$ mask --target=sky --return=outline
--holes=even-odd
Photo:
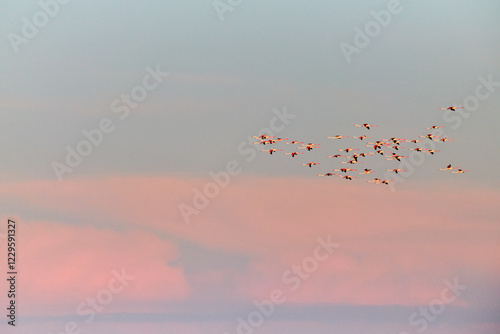
[[[5,278],[0,281],[2,310],[14,299],[16,308],[15,328],[4,314],[0,323],[4,333],[174,333],[183,334],[366,333],[383,334],[500,333],[500,178],[495,167],[499,164],[500,50],[499,2],[492,0],[425,0],[319,1],[177,0],[120,1],[2,0],[0,8],[0,151],[4,160],[0,167],[0,239],[2,276],[7,278],[7,220],[16,221],[16,297],[7,297],[10,287]],[[415,143],[401,143],[402,163],[374,155],[362,159],[363,165],[344,165],[329,157],[348,147],[373,152],[365,143],[351,137],[364,134],[375,140],[392,137],[423,140],[423,144],[440,152],[414,155]],[[322,145],[310,152],[282,142],[265,146],[252,143],[263,134]],[[317,176],[345,166],[357,169],[353,181]],[[443,126],[434,133],[452,140],[442,143],[421,138],[432,125]],[[449,164],[467,171],[463,175],[440,170]],[[372,176],[392,181],[388,185],[368,183]],[[292,158],[282,153],[294,150],[304,154]],[[366,123],[376,125],[369,130],[353,126]],[[281,148],[271,156],[260,149]],[[371,168],[376,174],[359,175],[364,168]],[[339,140],[325,137],[337,135],[350,136]],[[397,174],[385,170],[395,168],[406,170]],[[452,112],[439,108],[464,107]],[[301,164],[319,162],[310,168]]]

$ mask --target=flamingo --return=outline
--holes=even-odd
[[[434,155],[435,152],[440,152],[440,150],[433,150],[431,149],[426,151],[432,155]]]
[[[430,140],[434,140],[431,138],[440,138],[439,136],[435,136],[431,134],[428,134],[424,136],[419,136],[423,138],[428,138]]]
[[[352,180],[354,178],[358,178],[353,176],[347,175],[333,174],[343,178],[348,180]]]
[[[456,171],[451,171],[451,173],[462,173],[469,172],[469,170],[465,170],[465,171],[461,169],[459,169],[455,172]]]
[[[337,174],[330,173],[326,173],[324,174],[317,174],[317,176],[332,176]]]
[[[404,142],[407,140],[398,138],[392,137],[388,139],[382,139],[382,141],[392,141],[394,144],[399,145],[400,142]]]
[[[393,137],[389,139],[395,144],[399,145],[400,142],[404,142],[407,140],[403,138],[395,138]]]
[[[372,182],[376,184],[380,184],[380,183],[388,185],[390,181],[391,182],[396,182],[393,180],[389,181],[385,180],[382,180],[378,178],[374,178],[374,180],[370,180],[366,182]]]
[[[410,142],[414,143],[423,142],[423,141],[415,139],[412,140],[408,142]]]
[[[363,127],[369,130],[370,130],[370,127],[377,127],[377,125],[372,125],[365,123],[361,125],[355,124],[354,125],[354,126],[361,127]]]
[[[358,137],[355,136],[351,137],[357,139],[361,140],[364,140],[366,138],[373,138],[371,137],[367,137],[366,135],[362,135]]]
[[[266,140],[261,140],[261,142],[260,143],[264,145],[269,144],[273,144],[277,142],[273,139],[268,139]]]
[[[286,152],[283,154],[287,155],[291,155],[291,157],[293,157],[299,154],[303,154],[304,153],[292,152],[286,153]]]
[[[354,154],[352,155],[352,159],[356,161],[356,162],[358,161],[358,157],[363,156],[365,156],[364,153],[360,153],[362,154]]]
[[[274,138],[274,136],[268,136],[267,134],[263,134],[259,136],[251,136],[254,138],[259,139],[263,139]]]
[[[286,144],[301,144],[304,142],[300,142],[298,141],[294,140],[290,142],[286,142]]]
[[[370,144],[369,146],[368,144],[364,146],[368,147],[372,147],[375,151],[376,150],[380,149],[382,145],[380,144],[373,144],[373,146]]]
[[[331,158],[335,158],[344,157],[348,157],[343,155],[337,154],[336,155],[330,156],[327,157]]]
[[[451,106],[447,108],[439,108],[441,109],[454,111],[459,108],[465,108],[463,107],[457,107]]]
[[[310,144],[305,145],[307,144],[302,144],[302,146],[300,147],[297,148],[299,149],[307,149],[309,151],[313,150],[315,148],[320,148],[319,144],[308,143]]]
[[[450,163],[446,168],[442,169],[438,169],[440,170],[444,170],[442,171],[447,170],[458,169],[458,167],[452,167],[452,166]]]
[[[386,146],[386,147],[390,145],[389,143],[381,141],[376,141],[375,143],[371,142],[368,142],[368,144],[364,146],[368,147],[372,147],[376,150],[381,148],[382,146]]]
[[[350,160],[346,162],[345,161],[341,161],[341,163],[349,164],[364,163],[356,160]]]
[[[394,153],[391,154],[393,155],[385,159],[388,160],[394,160],[394,159],[398,161],[402,161],[399,159],[404,158],[408,158],[408,156],[401,156],[397,155]]]
[[[437,140],[434,141],[438,141],[445,142],[448,141],[455,141],[453,139],[449,139],[445,137],[444,137],[442,138],[441,138]]]
[[[275,142],[275,140],[271,139],[266,139],[268,140],[262,139],[264,140],[261,140],[257,142],[253,142],[253,144],[260,144],[264,145],[269,144],[274,144]]]
[[[308,165],[306,166],[312,167],[314,165],[319,165],[319,163],[313,162],[308,162],[310,163],[302,164],[304,166]]]
[[[430,127],[426,127],[426,129],[433,129],[444,128],[444,126],[438,126],[434,125]]]
[[[404,170],[396,168],[397,169],[394,169],[390,170],[392,169],[387,169],[387,171],[389,171],[393,172],[397,174],[402,171],[403,171],[403,172],[407,170]]]
[[[352,157],[355,161],[358,161],[358,157],[366,157],[366,154],[364,153],[360,153],[358,154],[353,154]]]
[[[350,136],[345,136],[337,135],[333,137],[327,137],[325,138],[332,139],[338,139],[347,138]]]
[[[371,171],[371,169],[364,169],[364,171],[357,174],[365,174],[376,173],[373,171]]]
[[[339,171],[345,173],[347,173],[349,171],[357,171],[357,169],[343,168],[339,169],[333,169],[333,171]]]
[[[411,150],[419,152],[427,151],[427,149],[425,149],[417,147],[418,148],[409,148],[409,150]]]
[[[349,153],[350,151],[355,150],[360,150],[358,149],[351,148],[348,148],[344,149],[340,149],[337,151]]]
[[[270,149],[268,150],[260,150],[266,152],[267,152],[272,155],[274,152],[279,151],[284,151],[281,149]]]

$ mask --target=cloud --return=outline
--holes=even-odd
[[[23,315],[52,314],[74,314],[78,305],[87,302],[88,298],[96,298],[103,289],[109,289],[110,281],[118,276],[131,278],[124,278],[126,283],[113,283],[114,290],[124,287],[120,292],[114,293],[113,302],[105,306],[105,312],[135,310],[137,304],[142,304],[174,301],[185,298],[189,295],[190,291],[184,276],[182,268],[169,266],[168,262],[177,258],[177,249],[172,243],[158,238],[152,234],[136,230],[125,230],[102,229],[91,226],[73,226],[44,221],[24,221],[16,219],[17,224],[16,239],[18,299],[23,306]]]
[[[91,228],[94,220],[104,221],[106,228],[121,230],[130,237],[130,254],[140,247],[127,232],[140,230],[158,242],[140,254],[152,262],[151,254],[167,240],[175,244],[186,242],[196,246],[200,251],[207,250],[206,256],[194,260],[187,247],[181,251],[172,269],[163,262],[164,272],[188,269],[183,274],[193,294],[189,296],[190,300],[213,300],[222,303],[229,300],[250,300],[266,298],[274,288],[289,289],[282,281],[283,273],[313,254],[317,238],[329,236],[341,246],[327,261],[320,263],[317,270],[295,291],[290,291],[287,302],[300,304],[335,303],[362,305],[425,305],[440,294],[445,279],[451,280],[458,275],[465,285],[471,274],[491,280],[499,277],[498,259],[490,255],[498,253],[499,228],[494,218],[499,216],[498,204],[499,192],[482,188],[454,189],[427,184],[408,190],[400,189],[393,193],[383,186],[312,179],[243,177],[235,179],[195,217],[190,225],[185,225],[177,204],[191,204],[194,188],[202,189],[207,180],[178,177],[145,177],[124,176],[112,178],[99,178],[58,182],[34,181],[3,185],[0,195],[12,201],[23,201],[27,207],[35,206],[46,211],[76,217],[82,231]],[[464,294],[457,305],[479,306],[487,302]],[[166,261],[176,258],[173,252],[171,257],[165,256]],[[177,285],[184,281],[180,273]],[[185,293],[171,297],[189,297]],[[150,269],[153,277],[156,269]],[[164,296],[170,296],[167,288]]]

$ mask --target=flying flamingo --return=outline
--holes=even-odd
[[[404,158],[408,158],[408,156],[401,156],[397,155],[394,153],[391,154],[393,155],[385,159],[388,160],[394,160],[394,159],[398,161],[402,161],[399,159]]]
[[[376,150],[382,147],[383,146],[389,146],[390,144],[391,143],[380,141],[376,141],[375,143],[371,142],[368,142],[368,144],[364,146],[368,147],[372,147]]]
[[[339,169],[333,169],[333,171],[339,171],[345,173],[347,173],[349,171],[357,171],[357,169],[343,168]]]
[[[347,175],[333,174],[343,178],[348,180],[352,180],[354,178],[358,178],[353,176]]]
[[[348,157],[343,155],[337,154],[336,155],[330,156],[327,157],[331,158],[335,158],[344,157]]]
[[[431,138],[440,138],[439,136],[435,136],[431,134],[428,134],[424,136],[419,136],[423,138],[428,138],[430,140],[434,140]]]
[[[356,160],[350,160],[346,162],[345,161],[341,161],[341,163],[349,164],[364,163]]]
[[[345,149],[340,149],[337,151],[345,152],[347,153],[353,150],[360,150],[358,149],[351,148],[347,148]]]
[[[330,173],[326,173],[324,174],[317,174],[317,176],[332,176],[337,174]]]
[[[347,138],[350,136],[345,136],[337,135],[333,137],[327,137],[325,138],[332,139],[338,139]]]
[[[396,168],[397,169],[394,169],[390,170],[392,169],[387,169],[387,171],[389,171],[393,172],[397,174],[402,171],[403,171],[403,172],[407,170],[404,170]]]
[[[451,171],[451,173],[464,173],[469,171],[470,170],[465,170],[465,171],[461,169],[459,169],[455,172],[456,171]]]
[[[433,125],[435,126],[427,127],[425,128],[427,129],[436,129],[445,127],[443,126],[439,126]]]
[[[355,136],[351,137],[357,139],[361,140],[364,140],[366,138],[373,138],[371,137],[367,137],[366,135],[362,135],[358,137]]]
[[[266,145],[266,143],[268,144],[272,144],[276,143],[276,140],[272,139],[269,139],[265,140],[261,140],[261,144]]]
[[[427,151],[427,149],[425,149],[417,147],[418,148],[409,148],[409,150],[411,150],[419,152]]]
[[[260,150],[266,152],[267,152],[272,155],[274,152],[279,151],[284,151],[281,149],[270,149],[268,150]]]
[[[304,142],[300,142],[298,141],[294,140],[290,142],[286,142],[286,144],[301,144]]]
[[[304,166],[308,165],[306,166],[312,167],[314,165],[319,165],[319,163],[313,162],[308,162],[310,163],[302,164]]]
[[[360,174],[365,174],[376,173],[373,171],[371,171],[371,169],[364,169],[364,172],[357,173]]]
[[[287,155],[291,155],[291,157],[293,157],[299,154],[303,154],[304,153],[292,152],[286,153],[286,152],[283,154]]]
[[[253,142],[253,144],[260,144],[264,145],[269,144],[274,144],[276,141],[273,139],[263,139],[257,142]]]
[[[455,141],[453,139],[449,139],[445,137],[444,137],[442,138],[441,138],[437,140],[434,141],[438,141],[445,142],[448,141]]]
[[[438,169],[440,170],[444,170],[442,171],[447,170],[458,169],[458,167],[452,167],[452,166],[450,163],[446,168],[442,169]]]
[[[360,153],[358,154],[353,154],[352,157],[355,161],[358,161],[358,157],[366,157],[366,154],[364,153]],[[372,154],[367,154],[370,155]]]
[[[268,136],[267,134],[263,134],[259,136],[251,136],[254,138],[259,139],[263,139],[274,138],[274,136]]]
[[[376,150],[380,149],[382,145],[380,144],[376,144],[373,143],[365,145],[367,147],[371,147],[375,150]]]
[[[429,149],[431,150],[427,150],[427,152],[433,155],[434,155],[435,152],[440,152],[440,150],[435,150]]]
[[[354,126],[361,127],[363,127],[369,130],[370,130],[370,127],[377,127],[377,125],[372,125],[365,123],[361,125],[355,124],[354,125]]]
[[[302,146],[300,147],[297,148],[299,149],[307,149],[309,151],[313,150],[315,148],[320,148],[319,144],[308,143],[310,144],[305,145],[307,144],[302,144]]]
[[[463,107],[458,107],[450,106],[452,107],[444,108],[439,108],[441,109],[454,111],[459,108],[465,108]]]
[[[394,144],[399,145],[400,142],[404,142],[407,140],[398,138],[392,137],[388,139],[382,139],[382,141],[392,141]]]
[[[380,184],[380,183],[388,185],[390,181],[391,182],[396,182],[393,180],[389,181],[385,180],[382,180],[378,178],[374,178],[374,180],[370,180],[366,182],[372,182],[376,184]]]

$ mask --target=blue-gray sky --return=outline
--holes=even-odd
[[[404,204],[419,213],[422,198],[412,208],[409,199],[427,195],[429,191],[456,193],[457,198],[487,190],[497,199],[500,183],[498,175],[500,84],[500,3],[493,0],[400,1],[398,14],[392,14],[389,22],[348,60],[342,51],[342,42],[355,46],[356,27],[362,29],[376,21],[371,13],[385,11],[393,0],[304,2],[296,0],[244,1],[219,15],[212,0],[74,1],[58,5],[57,11],[34,36],[13,47],[13,33],[23,38],[23,26],[41,11],[40,2],[3,0],[0,6],[0,149],[3,159],[0,168],[2,183],[15,194],[2,193],[3,213],[29,221],[120,230],[124,213],[94,211],[92,196],[105,192],[111,208],[120,207],[112,195],[92,182],[118,178],[166,178],[173,189],[202,187],[211,173],[224,169],[228,161],[237,160],[242,168],[241,178],[276,181],[285,178],[307,182],[318,182],[315,175],[343,165],[325,157],[346,146],[361,145],[352,139],[338,141],[324,138],[339,134],[351,136],[366,134],[378,139],[393,137],[413,139],[430,132],[424,128],[439,124],[451,142],[435,144],[440,153],[430,157],[396,188],[405,191]],[[182,268],[192,295],[179,301],[180,317],[194,318],[171,327],[181,334],[218,332],[235,325],[232,305],[245,308],[246,297],[238,283],[253,267],[272,266],[258,257],[263,254],[240,249],[233,254],[230,246],[218,246],[213,236],[210,242],[172,228],[163,229],[155,227],[148,231],[173,247],[176,253],[168,259],[171,268]],[[378,333],[396,332],[408,327],[407,319],[390,316],[391,310],[375,308],[393,303],[393,298],[368,299],[374,309],[352,311],[313,297],[288,313],[286,308],[263,333],[282,330],[295,334],[314,329],[319,333],[328,332],[333,321],[348,334],[361,332],[356,324],[365,313]],[[322,148],[294,158],[260,152],[248,163],[237,147],[271,123],[277,112],[285,110],[296,117],[276,136],[323,144]],[[60,184],[52,164],[65,163],[68,146],[74,150],[85,137],[81,131],[95,129],[107,117],[115,128],[71,172],[64,174]],[[480,310],[495,304],[481,288],[471,288],[468,303],[456,305],[442,321],[445,329],[455,328],[464,306],[474,306],[467,329],[481,328],[485,334],[491,317],[481,318]],[[123,119],[113,110],[112,103],[142,84],[145,76],[154,68],[170,73]],[[164,330],[160,304],[177,305],[175,301],[156,301],[146,305],[139,303],[136,309],[118,309],[109,322],[122,324],[125,312],[152,310],[152,318],[131,317],[139,324],[148,323],[152,331]],[[43,315],[30,323],[23,333],[58,330],[53,317],[74,316],[74,311]],[[487,202],[488,210],[477,212],[468,205],[461,216],[487,222],[488,230],[499,213]],[[473,112],[469,107],[449,115],[439,107],[460,106],[478,96],[478,91],[487,95]],[[206,215],[225,224],[236,224],[232,211],[219,203],[220,211],[212,210]],[[406,306],[391,305],[397,314],[411,314],[417,290],[409,292]],[[394,162],[366,160],[365,165],[381,171],[398,166]],[[470,171],[462,176],[438,171],[449,163]],[[444,216],[446,207],[460,211],[459,204],[425,203]],[[328,320],[329,307],[339,307],[347,321]],[[498,273],[484,271],[469,280],[479,286],[482,278],[498,279]],[[191,191],[168,196],[172,206],[192,197]],[[58,200],[65,200],[66,181],[72,182],[69,208],[58,207]],[[247,199],[248,186],[232,185],[236,198]],[[195,307],[196,303],[212,303],[218,307],[211,314]],[[202,278],[205,272],[218,282],[205,291]],[[93,323],[96,334],[110,329],[105,321]],[[321,166],[312,170],[300,165],[315,159]],[[31,195],[25,181],[43,184]],[[369,131],[352,126],[364,123],[379,125]],[[296,327],[291,325],[294,311],[303,315]],[[253,212],[255,219],[267,216],[272,209]],[[455,268],[448,273],[471,272],[473,267]],[[476,227],[478,245],[486,230]],[[248,283],[256,292],[261,286],[250,278]],[[136,189],[124,184],[123,193],[132,194]],[[229,230],[220,232],[237,241],[238,237]],[[472,248],[471,254],[484,255],[485,250]],[[414,230],[413,241],[425,244]],[[493,83],[489,88],[483,86],[489,77]],[[498,229],[489,236],[498,241]],[[226,281],[217,277],[226,274],[232,277]],[[353,297],[354,308],[363,304]],[[386,195],[396,201],[398,192]],[[439,324],[428,332],[438,333]],[[287,206],[276,197],[277,206]],[[452,225],[443,229],[454,234]],[[457,242],[466,236],[453,235]],[[43,196],[41,189],[53,189]],[[364,181],[360,175],[356,187]],[[92,188],[82,185],[88,180]],[[474,298],[487,301],[473,303]]]

